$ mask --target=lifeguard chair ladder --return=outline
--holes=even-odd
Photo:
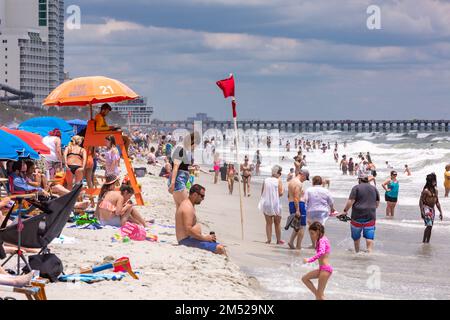
[[[84,147],[87,153],[89,152],[89,147],[98,147],[106,145],[105,138],[110,135],[114,136],[116,143],[120,148],[121,152],[127,171],[132,187],[134,191],[137,204],[141,206],[145,204],[142,197],[141,190],[137,182],[137,180],[129,158],[125,148],[124,142],[122,136],[122,131],[95,131],[95,120],[89,120],[86,128],[86,132],[84,142]],[[87,188],[86,192],[91,195],[97,195],[100,189],[96,188],[92,189]]]

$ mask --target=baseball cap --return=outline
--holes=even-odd
[[[306,169],[300,169],[299,172],[299,174],[301,174],[305,176],[306,180],[310,181],[309,180],[309,171]]]

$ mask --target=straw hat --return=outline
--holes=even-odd
[[[105,180],[104,184],[107,185],[109,185],[115,183],[117,180],[118,182],[119,177],[113,174],[108,174],[105,176]]]

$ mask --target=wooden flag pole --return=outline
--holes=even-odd
[[[237,124],[236,103],[235,97],[232,98],[233,117],[235,133],[236,143],[236,168],[239,168],[240,168],[239,157],[239,136]],[[242,189],[241,180],[240,169],[239,169],[238,174],[239,193],[240,201],[240,205],[241,227],[241,232],[242,240],[244,240],[244,221],[243,206]]]

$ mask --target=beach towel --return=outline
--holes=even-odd
[[[62,275],[58,277],[58,280],[62,282],[75,282],[79,281],[84,282],[89,284],[106,280],[111,281],[119,281],[125,277],[125,274],[96,274],[90,273],[92,274],[78,274]]]

